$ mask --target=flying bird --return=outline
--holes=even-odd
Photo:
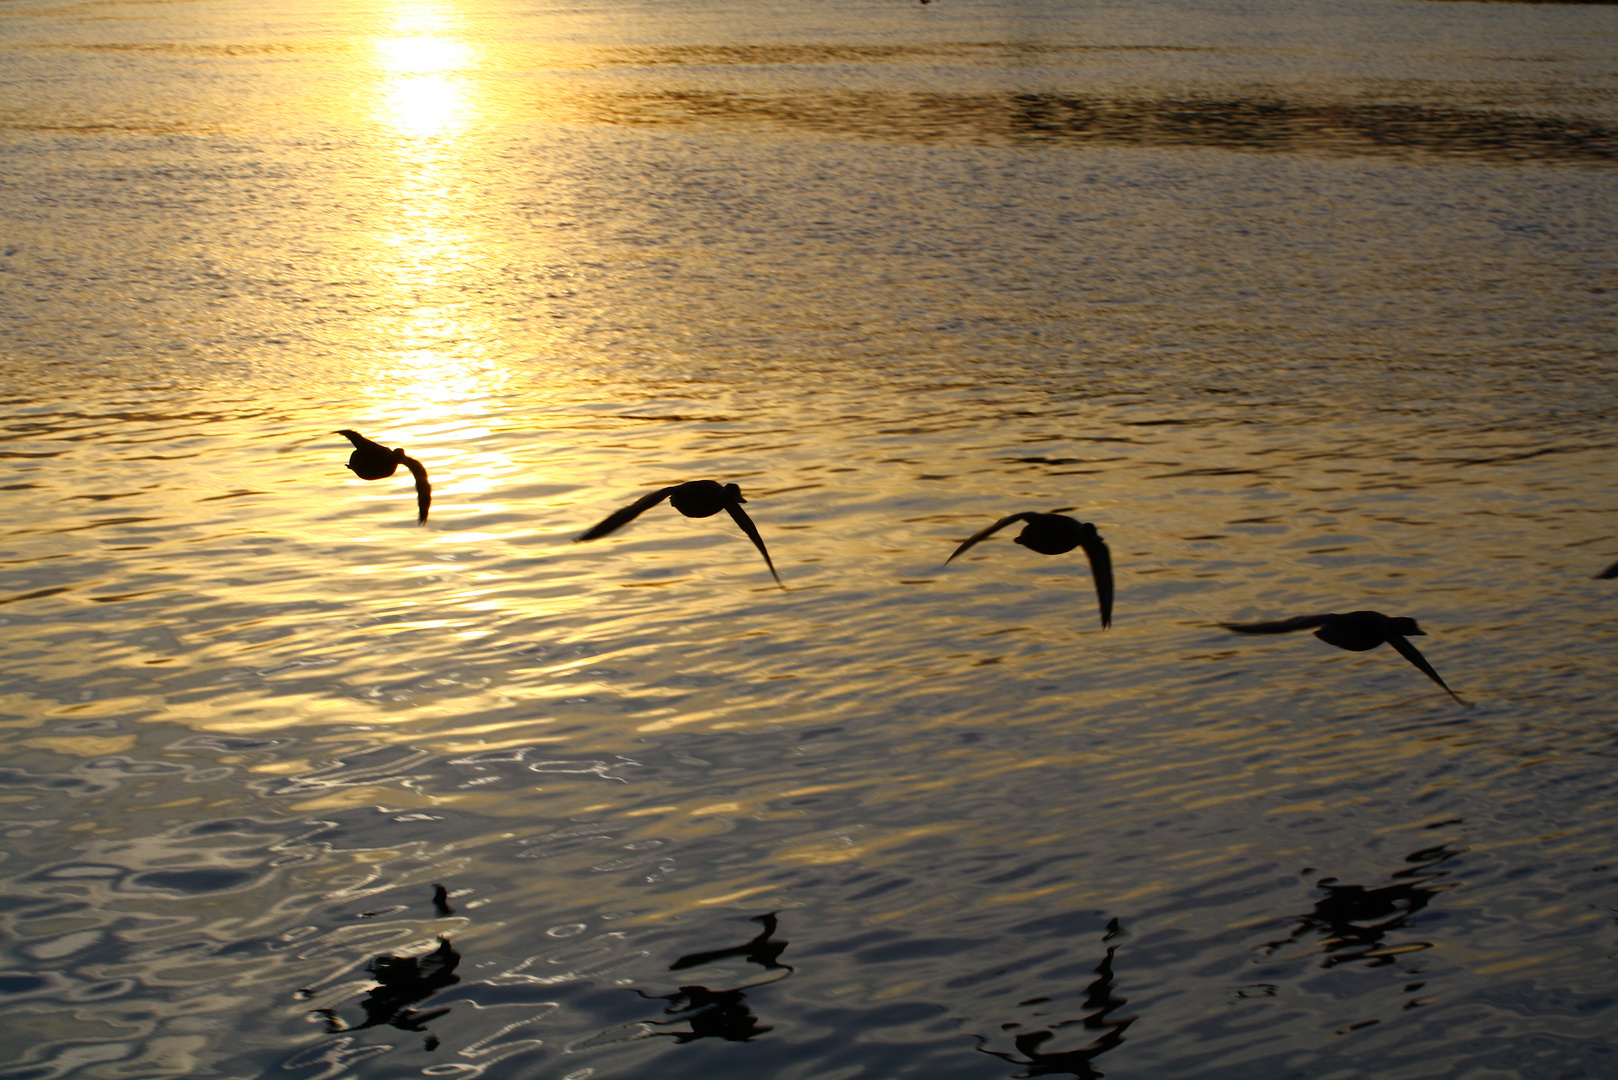
[[[1093,525],[1064,515],[1062,511],[1075,508],[1059,508],[1047,513],[1023,512],[1003,518],[965,540],[946,561],[946,565],[978,543],[1005,527],[1019,521],[1027,523],[1014,542],[1042,554],[1051,555],[1063,554],[1082,546],[1088,559],[1094,581],[1103,629],[1110,626],[1114,589],[1110,550]]]
[[[418,524],[426,521],[431,501],[431,487],[425,467],[417,460],[405,454],[402,448],[388,449],[353,430],[344,429],[334,432],[346,437],[355,447],[346,466],[363,480],[383,479],[393,475],[401,463],[414,475],[418,509]]]
[[[1368,651],[1386,642],[1461,704],[1467,705],[1443,680],[1407,636],[1426,636],[1413,618],[1388,616],[1375,611],[1356,611],[1342,614],[1334,613],[1255,623],[1220,623],[1225,629],[1250,634],[1277,634],[1313,628],[1317,638],[1342,649],[1358,652]]]
[[[753,522],[741,506],[745,501],[736,483],[722,484],[711,480],[698,480],[663,488],[650,493],[628,506],[615,512],[577,538],[576,542],[591,541],[608,535],[666,499],[684,516],[692,518],[706,518],[725,510],[758,549],[778,586],[784,588],[764,543]]]

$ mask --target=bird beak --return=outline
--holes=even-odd
[[[1425,631],[1418,628],[1415,628],[1408,632],[1407,636],[1427,636]]]

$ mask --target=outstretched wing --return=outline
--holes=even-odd
[[[1223,623],[1217,624],[1231,631],[1252,634],[1277,634],[1318,627],[1334,616],[1329,614],[1297,617],[1290,619],[1253,623]]]
[[[1441,687],[1459,703],[1464,705],[1468,704],[1446,684],[1417,648],[1402,635],[1389,634],[1387,640],[1399,653]]]
[[[1114,591],[1113,575],[1109,548],[1099,535],[1096,534],[1091,538],[1081,542],[1088,559],[1092,573],[1099,605],[1102,625],[1104,629],[1110,626]]]
[[[342,435],[348,439],[356,449],[374,451],[386,455],[391,453],[388,448],[365,437],[358,432],[350,429],[340,429],[333,433]]]
[[[407,455],[401,455],[400,460],[414,476],[418,509],[418,523],[425,523],[431,502],[431,487],[425,467],[417,460]]]
[[[727,503],[726,509],[735,522],[750,539],[763,557],[778,586],[784,588],[763,541],[754,524],[744,510],[738,505],[734,503]]]
[[[946,561],[946,565],[975,545],[1001,529],[1016,522],[1026,520],[1034,516],[1032,512],[1023,512],[1003,518],[975,534],[962,543]]]
[[[675,487],[671,486],[650,493],[629,506],[615,512],[577,538],[576,542],[590,541],[610,534],[662,501],[675,491]]]
[[[1618,562],[1616,562],[1599,574],[1595,576],[1599,579],[1611,579],[1618,578]]]

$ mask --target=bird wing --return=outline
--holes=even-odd
[[[946,565],[975,545],[1001,529],[1016,522],[1029,519],[1034,516],[1031,512],[1023,512],[1003,518],[975,534],[962,543],[946,561]]]
[[[418,523],[425,523],[431,502],[431,487],[425,467],[417,460],[407,455],[401,455],[399,461],[407,467],[414,477],[415,481],[418,510]]]
[[[1321,626],[1334,615],[1329,614],[1296,617],[1289,619],[1252,623],[1220,623],[1219,625],[1231,631],[1252,634],[1278,634]]]
[[[677,489],[673,485],[650,493],[629,506],[615,512],[577,538],[576,542],[590,541],[608,535],[628,523],[672,494]]]
[[[388,448],[365,437],[358,432],[350,429],[341,429],[333,432],[344,436],[353,444],[356,449],[376,451],[386,455],[390,453]]]
[[[1616,562],[1599,574],[1595,576],[1599,579],[1611,579],[1618,578],[1618,562]]]
[[[1113,575],[1109,548],[1099,535],[1081,542],[1091,568],[1100,609],[1101,621],[1104,629],[1110,626],[1114,591]]]
[[[763,541],[754,524],[744,510],[738,505],[734,503],[727,503],[726,509],[735,522],[750,539],[763,557],[778,586],[784,588]]]
[[[1389,634],[1387,640],[1399,653],[1441,687],[1461,704],[1468,704],[1448,686],[1417,648],[1402,635]]]

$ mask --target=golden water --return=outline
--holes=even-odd
[[[1613,583],[1590,577],[1618,557],[1614,463],[1618,13],[1613,7],[1409,2],[1095,6],[1032,2],[531,5],[488,0],[262,4],[15,1],[0,7],[0,747],[0,1078],[511,1076],[569,1078],[1584,1077],[1611,1069],[1618,959]],[[1309,637],[1233,638],[1217,622],[1366,608],[1419,618],[1428,660],[1475,708],[1464,710],[1388,649],[1347,654]],[[1003,533],[943,570],[954,544],[1003,514],[1068,506],[1099,527],[1118,568],[1115,624],[1102,632],[1083,558],[1035,556]],[[787,589],[725,517],[688,521],[664,506],[589,546],[572,537],[650,488],[701,477],[739,482]],[[429,954],[442,934],[461,956],[458,977],[361,1030],[376,956]],[[434,477],[433,516],[417,527],[408,478],[355,480],[338,427],[408,449]]]

